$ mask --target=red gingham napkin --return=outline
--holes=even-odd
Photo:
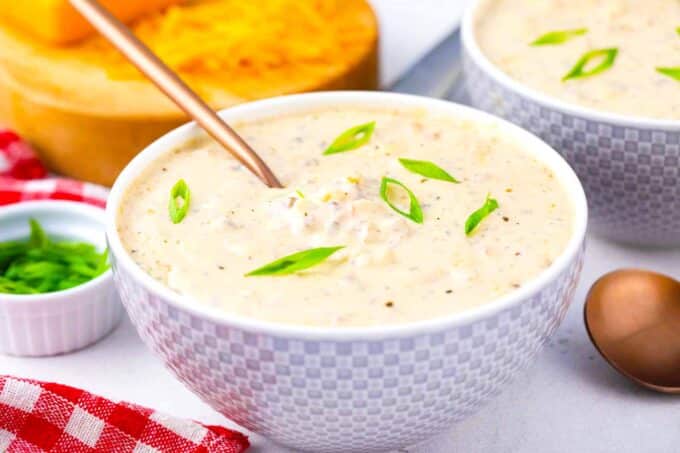
[[[0,206],[30,200],[43,200],[47,199],[79,201],[101,207],[105,207],[108,190],[100,186],[68,179],[47,177],[47,171],[34,152],[18,135],[11,131],[0,129]]]
[[[241,453],[249,447],[248,438],[241,434],[218,426],[205,426],[191,421],[166,416],[152,410],[127,403],[116,403],[82,390],[58,384],[41,382],[0,375],[0,452],[17,453],[86,453],[103,452],[128,453]],[[51,178],[33,150],[13,132],[0,129],[0,206],[28,200],[50,199],[79,201],[101,207],[105,207],[108,190],[100,186],[62,178]]]
[[[249,447],[248,438],[241,434],[221,427],[203,425],[190,421],[166,416],[152,410],[126,403],[116,403],[82,390],[58,384],[41,382],[0,375],[0,451],[10,453],[93,453],[97,452],[140,453],[242,453]]]

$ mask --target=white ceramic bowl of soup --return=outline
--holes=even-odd
[[[418,111],[472,121],[483,129],[488,127],[518,142],[527,153],[546,166],[565,189],[572,210],[571,233],[561,253],[546,269],[517,289],[486,304],[461,312],[430,319],[391,325],[335,327],[293,325],[229,313],[179,294],[146,273],[127,251],[117,227],[127,191],[156,159],[198,135],[200,129],[190,123],[164,136],[139,154],[120,175],[113,188],[107,206],[107,234],[115,278],[122,300],[141,337],[185,385],[221,413],[245,427],[297,450],[320,452],[351,451],[382,451],[414,444],[444,430],[470,414],[503,388],[518,371],[525,369],[562,319],[572,298],[582,264],[588,208],[581,185],[568,164],[545,143],[520,128],[482,112],[448,102],[392,93],[335,92],[288,96],[241,105],[220,113],[230,123],[317,109],[367,108]]]
[[[676,23],[648,25],[647,39],[653,39],[645,46],[637,35],[628,39],[608,40],[606,31],[589,29],[587,33],[559,46],[530,47],[532,40],[557,29],[578,29],[582,23],[556,11],[543,14],[545,25],[539,17],[521,18],[512,27],[496,25],[488,36],[495,36],[495,42],[487,44],[489,52],[503,52],[503,36],[511,51],[497,57],[498,65],[485,52],[480,35],[485,20],[489,20],[488,8],[498,0],[478,0],[469,9],[462,23],[462,35],[465,78],[472,105],[513,122],[542,138],[564,156],[579,176],[588,197],[592,231],[607,238],[628,243],[657,246],[680,245],[680,121],[677,108],[680,101],[680,82],[655,72],[655,66],[679,66],[680,60],[671,58],[680,43]],[[578,80],[563,83],[560,79],[587,49],[606,48],[617,45],[619,66],[589,78],[590,87],[582,89]],[[650,84],[644,92],[636,91],[634,83],[624,84],[618,78],[623,73],[630,72],[632,77],[647,77],[662,88],[655,90]],[[523,46],[539,55],[555,54],[556,60],[551,62],[541,58],[528,62],[534,70],[522,71],[521,65],[526,53],[516,46]],[[617,14],[616,6],[644,8],[640,2],[618,1],[598,3],[597,15],[608,6],[612,7],[611,14]],[[635,52],[661,48],[659,61],[637,62]],[[664,22],[664,14],[646,5],[647,14],[654,14],[656,22]],[[524,15],[524,6],[512,3],[513,14]],[[518,73],[512,78],[500,65],[508,64]],[[556,0],[549,2],[533,2],[532,8],[545,8]],[[676,17],[680,8],[669,0],[667,8],[675,8]],[[560,1],[562,7],[574,8],[575,4]],[[622,19],[631,20],[636,15],[629,13]],[[638,20],[645,21],[647,16],[638,15]]]

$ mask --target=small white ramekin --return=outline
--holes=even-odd
[[[16,295],[0,294],[0,353],[18,356],[50,356],[77,350],[95,342],[113,330],[121,318],[122,309],[113,283],[112,274],[110,270],[90,282],[68,290],[40,295]],[[106,246],[104,230],[104,213],[101,209],[80,203],[56,201],[31,201],[0,208],[0,242],[28,237],[29,231],[29,219],[33,218],[39,221],[49,235],[61,238],[89,242],[103,250]]]

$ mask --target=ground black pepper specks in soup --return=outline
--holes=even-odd
[[[573,213],[571,202],[558,179],[519,144],[494,127],[419,111],[355,110],[328,109],[234,125],[279,175],[286,189],[270,189],[238,165],[220,146],[201,136],[165,154],[147,168],[130,187],[121,206],[117,225],[126,249],[138,251],[131,256],[147,272],[177,292],[191,296],[196,302],[232,313],[275,322],[321,326],[353,326],[386,325],[433,318],[470,309],[509,293],[538,275],[563,251],[572,233]],[[345,247],[302,271],[282,276],[244,277],[248,272],[297,252],[336,245]],[[380,195],[381,181],[385,176],[398,181],[411,191],[423,211],[421,224],[391,208]],[[347,129],[374,121],[376,125],[369,142],[339,154],[323,155],[324,149]],[[181,223],[173,225],[166,210],[170,190],[177,180],[184,179],[191,191],[191,207]],[[454,176],[460,183],[434,179],[406,170],[398,158],[429,161]],[[465,234],[466,219],[491,195],[500,207],[484,217],[469,236]],[[408,192],[392,183],[386,196],[403,213],[410,214]]]

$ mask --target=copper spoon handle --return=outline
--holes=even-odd
[[[173,101],[231,153],[237,159],[269,187],[282,188],[281,184],[266,164],[248,144],[228,125],[187,85],[123,24],[95,0],[70,0],[72,6],[80,12],[90,23],[95,28]]]

